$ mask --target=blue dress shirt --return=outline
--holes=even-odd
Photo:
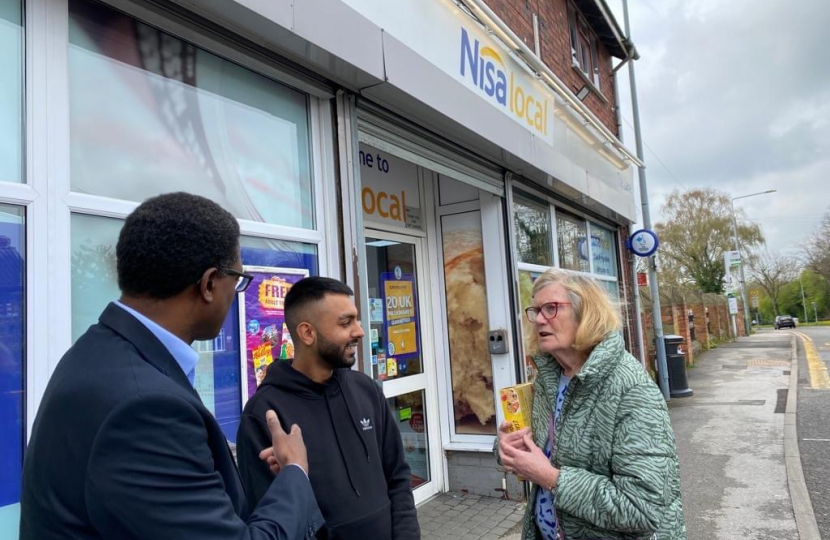
[[[148,328],[159,340],[167,349],[186,375],[192,386],[195,380],[195,369],[199,359],[199,353],[185,342],[144,315],[116,300],[115,304],[132,315]]]

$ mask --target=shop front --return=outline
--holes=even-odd
[[[340,277],[354,288],[366,334],[357,367],[380,384],[399,423],[418,503],[451,488],[491,494],[502,482],[490,452],[502,414],[496,400],[498,389],[533,375],[523,338],[529,329],[520,316],[534,276],[554,265],[595,275],[613,296],[626,300],[619,253],[619,230],[634,219],[631,166],[622,153],[585,125],[580,115],[492,35],[481,20],[447,0],[401,2],[395,10],[381,0],[315,0],[272,10],[253,0],[203,4],[122,0],[0,0],[0,91],[0,458],[0,536],[15,538],[19,510],[20,472],[27,437],[46,384],[60,357],[117,295],[114,248],[124,219],[143,199],[165,192],[188,191],[216,200],[240,220],[243,265],[257,280],[237,301],[216,340],[193,344],[200,354],[195,385],[233,446],[241,410],[270,363],[293,357],[281,301],[293,282],[309,274]]]

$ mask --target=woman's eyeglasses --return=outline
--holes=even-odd
[[[571,302],[549,302],[537,307],[538,306],[532,306],[525,309],[526,315],[530,322],[535,322],[539,313],[541,313],[545,319],[550,320],[554,319],[557,316],[560,306],[565,305],[571,305]]]
[[[237,271],[233,269],[227,268],[217,268],[220,272],[226,275],[233,276],[237,276],[237,281],[235,287],[235,291],[238,293],[242,293],[247,289],[254,277],[253,275]]]

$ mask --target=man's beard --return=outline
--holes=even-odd
[[[329,341],[318,332],[318,355],[325,364],[332,369],[349,368],[353,366],[356,360],[356,354],[350,357],[346,355],[346,350],[351,345],[357,342],[351,342],[342,347],[337,346],[334,342]]]

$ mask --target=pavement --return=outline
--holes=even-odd
[[[519,533],[525,506],[523,502],[512,501],[457,492],[441,493],[418,507],[418,516],[422,539],[484,540],[495,540]]]
[[[689,540],[820,540],[799,456],[795,414],[798,392],[798,380],[809,376],[802,367],[800,377],[795,333],[768,330],[698,355],[695,367],[687,370],[688,382],[694,396],[671,399],[669,408],[677,443],[681,474],[681,488]],[[443,493],[418,507],[423,538],[487,539],[519,540],[524,503],[459,493]],[[819,489],[826,495],[826,519],[830,527],[830,482],[829,478]],[[822,436],[830,450],[830,427],[824,423]],[[828,358],[830,362],[830,336],[828,332]],[[825,460],[819,460],[826,471],[828,467]]]

